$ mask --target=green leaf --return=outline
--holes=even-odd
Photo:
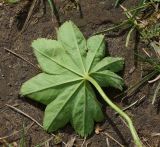
[[[12,4],[20,2],[20,0],[4,0],[9,3],[14,3]]]
[[[66,91],[59,93],[59,94],[54,101],[51,102],[47,107],[45,111],[44,123],[44,128],[49,132],[55,131],[56,130],[64,126],[65,125],[70,121],[71,117],[71,110],[73,106],[73,102],[81,84],[82,83],[77,83],[79,84],[73,84],[75,85],[68,86]]]
[[[66,71],[70,71],[77,74],[78,75],[80,75],[79,70],[79,68],[76,62],[72,62],[72,58],[70,58],[69,54],[68,56],[68,52],[65,47],[64,49],[61,43],[57,41],[48,39],[45,39],[41,38],[43,39],[38,39],[34,41],[33,40],[32,47],[34,48],[34,52],[41,67],[43,71],[49,74],[61,74]]]
[[[94,127],[94,122],[98,122],[102,121],[104,117],[101,108],[100,104],[97,100],[94,92],[88,79],[89,76],[96,80],[102,86],[112,86],[116,88],[122,89],[123,84],[122,80],[119,76],[114,73],[122,69],[123,65],[123,59],[119,58],[105,57],[105,44],[103,35],[99,35],[91,37],[86,41],[83,35],[73,22],[69,21],[61,26],[58,31],[58,40],[44,39],[38,39],[32,42],[32,46],[34,50],[35,55],[42,70],[42,73],[41,73],[24,83],[21,88],[21,95],[26,96],[30,98],[46,105],[46,107],[43,124],[45,130],[49,132],[55,131],[60,128],[65,126],[67,123],[71,123],[74,128],[76,132],[82,136],[88,136],[93,131]]]
[[[115,57],[116,58],[110,57],[106,57],[104,58],[99,62],[95,65],[95,68],[94,66],[91,72],[102,71],[106,70],[110,70],[114,72],[118,72],[118,71],[122,70],[124,63],[124,59],[123,58]]]
[[[104,36],[102,35],[96,35],[92,37],[90,37],[87,41],[87,45],[88,51],[86,59],[86,68],[87,72],[89,72],[91,68],[95,66],[95,64],[97,64],[105,55],[105,47]]]
[[[113,72],[108,70],[107,70],[100,72],[96,72],[91,75],[96,79],[96,80],[99,84],[100,86],[104,87],[111,86],[118,89],[122,90],[122,87],[124,83],[122,78]]]
[[[79,73],[80,73],[84,74],[85,70],[85,60],[84,62],[87,52],[86,41],[83,35],[77,27],[78,26],[74,25],[70,20],[69,22],[67,22],[59,28],[58,35],[58,41],[62,44],[66,51],[66,52],[70,57],[73,63],[75,63],[79,69]]]
[[[22,95],[25,95],[35,100],[44,104],[48,104],[54,100],[59,94],[60,93],[67,91],[67,90],[66,86],[71,85],[78,82],[82,80],[82,78],[76,76],[72,73],[68,73],[65,74],[64,72],[62,75],[50,75],[45,73],[41,73],[29,80],[24,84],[22,85],[21,90]]]
[[[75,100],[72,107],[73,111],[72,112],[72,124],[76,131],[76,132],[82,136],[87,136],[91,133],[94,128],[94,121],[102,121],[103,119],[103,114],[100,107],[99,108],[99,103],[97,102],[96,97],[93,90],[89,84],[87,83],[89,82],[84,82],[80,89],[79,88],[79,93],[76,95]]]
[[[155,2],[160,2],[160,0],[152,0]]]

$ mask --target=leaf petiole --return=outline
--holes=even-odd
[[[124,112],[117,106],[112,102],[104,92],[97,82],[92,78],[93,77],[88,76],[85,78],[92,83],[98,91],[103,98],[111,108],[112,108],[117,112],[125,119],[128,124],[130,130],[135,143],[137,146],[138,147],[142,147],[142,145],[137,133],[135,127],[134,128],[133,123],[129,116]]]

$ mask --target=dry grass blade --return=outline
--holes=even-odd
[[[107,147],[110,147],[110,145],[108,137],[107,136],[106,141]]]
[[[147,138],[143,137],[142,136],[143,146],[144,147],[154,147],[150,145]]]
[[[24,58],[20,55],[6,48],[4,48],[4,49],[12,54],[17,57],[21,59],[31,65],[38,70],[39,70],[39,67],[34,65],[34,64]]]
[[[149,83],[153,83],[159,80],[160,79],[160,75],[159,75],[154,79],[147,82]]]
[[[152,102],[153,106],[156,100],[156,98],[160,89],[160,82],[159,82],[156,88],[153,96]]]
[[[5,105],[12,109],[23,115],[28,118],[34,122],[39,126],[42,128],[44,127],[36,120],[35,119],[24,112],[15,107],[8,104]]]
[[[76,139],[76,137],[71,137],[69,141],[67,143],[65,147],[73,147],[74,145],[74,143]]]
[[[126,8],[122,5],[120,5],[120,6],[124,12],[125,12],[128,17],[133,17],[131,13],[129,12],[128,12],[127,8]]]
[[[149,57],[151,57],[151,55],[147,52],[145,48],[142,48],[142,51]]]
[[[120,147],[125,147],[115,139],[108,133],[104,132],[106,133],[102,133],[112,140],[117,143]]]
[[[128,110],[129,109],[138,103],[140,103],[145,97],[146,96],[142,96],[142,97],[134,102],[128,106],[122,109],[124,111]],[[116,111],[115,115],[119,114],[117,113]]]
[[[117,98],[122,96],[124,97],[122,97],[122,101],[127,97],[131,96],[132,94],[136,92],[136,90],[138,90],[146,81],[147,83],[149,79],[150,80],[153,76],[157,75],[158,71],[153,71],[147,75],[145,77],[144,76],[142,80],[138,82],[134,85],[126,90],[120,94],[114,97],[115,100]],[[126,96],[123,96],[123,95],[124,95]]]
[[[152,137],[159,136],[160,136],[160,133],[152,133]]]
[[[36,4],[40,1],[38,0],[33,0],[32,4],[29,10],[28,15],[23,26],[19,35],[17,36],[21,35],[21,32],[22,34],[27,27],[30,19],[33,13],[34,9],[36,6]]]
[[[82,147],[83,147],[86,141],[86,137],[85,137],[81,146]]]
[[[160,43],[158,42],[153,41],[152,43],[151,41],[151,46],[152,46],[158,58],[160,58]]]
[[[120,116],[119,117],[124,124],[125,124],[128,129],[129,127],[127,123],[126,123],[124,119]]]
[[[36,120],[35,119],[24,112],[15,107],[8,104],[5,105],[12,109],[23,115],[28,118],[34,122],[39,126],[42,128],[44,127]],[[52,133],[51,135],[55,137],[56,135]],[[65,145],[67,144],[63,141],[61,142]]]

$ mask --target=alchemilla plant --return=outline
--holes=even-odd
[[[114,104],[106,95],[101,88],[103,86],[111,86],[117,88],[121,90],[123,85],[123,79],[114,72],[120,71],[123,67],[124,62],[123,58],[105,57],[105,43],[103,35],[99,35],[93,36],[86,40],[83,35],[73,22],[69,21],[63,24],[59,29],[57,33],[57,40],[45,39],[38,39],[32,42],[32,46],[34,50],[35,55],[42,70],[42,73],[41,73],[24,83],[21,88],[21,95],[26,96],[43,104],[47,105],[45,112],[43,124],[45,130],[49,132],[55,131],[60,128],[64,127],[68,123],[70,123],[78,134],[85,137],[91,134],[94,128],[94,122],[99,122],[103,120],[104,116],[102,112],[100,103],[97,101],[95,93],[92,87],[92,85],[95,87],[107,103],[124,118],[127,122],[136,145],[141,147],[141,143],[131,120],[126,113],[125,113]]]

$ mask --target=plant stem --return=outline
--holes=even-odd
[[[54,14],[57,22],[56,22],[59,27],[61,25],[60,20],[60,18],[59,13],[54,0],[48,0],[49,5],[51,9],[51,12],[52,14],[51,14],[53,18],[53,15]]]
[[[126,19],[128,20],[125,20],[121,23],[119,24],[104,30],[94,33],[93,35],[102,34],[112,30],[117,29],[127,24],[128,22],[129,24],[130,19]]]
[[[108,104],[108,105],[121,115],[126,121],[127,122],[131,132],[133,138],[135,143],[137,146],[138,147],[142,147],[142,145],[137,133],[136,130],[133,125],[132,121],[129,116],[118,107],[112,102],[104,92],[97,82],[92,78],[93,77],[88,76],[85,78],[90,81],[95,87],[103,98]]]
[[[134,25],[130,30],[127,35],[126,40],[125,46],[128,47],[129,41],[130,41],[131,33],[134,31],[135,27]]]

